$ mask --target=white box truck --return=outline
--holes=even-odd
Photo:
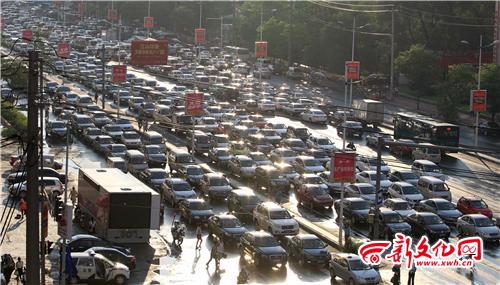
[[[384,106],[383,102],[370,99],[361,99],[359,100],[353,100],[354,118],[359,121],[363,123],[364,126],[369,125],[377,126],[383,123],[384,119]]]

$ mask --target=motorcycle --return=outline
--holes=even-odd
[[[176,227],[174,227],[171,229],[171,233],[173,237],[173,244],[179,246],[179,247],[182,245],[185,234],[185,230],[184,227],[180,226]]]

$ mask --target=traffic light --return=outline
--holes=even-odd
[[[54,208],[54,214],[55,220],[59,222],[62,218],[64,214],[64,204],[60,196],[55,199]]]

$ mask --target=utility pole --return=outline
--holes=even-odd
[[[40,110],[39,108],[40,116],[40,138],[39,136],[40,142],[40,174],[43,182],[43,168],[44,164],[43,149],[44,138],[43,134],[44,128],[44,121],[45,109],[43,93],[43,60],[41,57],[40,61],[39,76],[39,91],[40,97],[39,103]],[[41,242],[40,243],[40,247],[41,255],[40,253],[41,273],[41,284],[45,285],[45,238],[44,234],[47,230],[48,226],[43,224],[43,221],[41,227],[42,228],[40,238]],[[44,194],[44,182],[40,185],[41,187],[41,193]],[[47,228],[44,229],[45,226],[47,226]]]
[[[378,137],[377,148],[377,160],[376,179],[376,183],[375,204],[375,213],[373,219],[373,235],[372,239],[377,239],[379,235],[379,226],[378,222],[379,210],[379,203],[378,205],[380,190],[381,192],[381,186],[380,182],[381,178],[381,173],[382,151],[382,147],[384,143],[384,141],[382,137]]]
[[[290,8],[289,16],[288,21],[289,26],[288,37],[288,57],[287,55],[288,66],[291,66],[292,58],[292,18],[294,13],[295,5],[295,1],[291,1],[293,2],[289,2]]]
[[[391,49],[390,68],[390,89],[389,98],[392,99],[394,95],[394,6],[391,13]]]
[[[104,111],[105,107],[105,45],[103,42],[102,47],[102,59],[101,57],[102,65],[102,108]],[[97,102],[96,103],[97,105]]]
[[[29,59],[28,86],[28,128],[27,133],[28,137],[27,148],[27,159],[26,163],[27,175],[27,189],[26,200],[28,207],[26,217],[26,262],[27,266],[26,275],[26,280],[27,284],[40,284],[40,266],[39,223],[39,204],[38,157],[37,153],[38,135],[38,109],[36,105],[36,96],[38,92],[38,77],[39,51],[29,51],[28,55]]]
[[[351,61],[354,61],[354,55],[355,39],[356,19],[356,15],[353,16],[352,36],[352,44],[351,57]],[[352,100],[353,86],[353,82],[351,78],[350,82],[349,87],[350,85],[349,94],[349,99],[348,106],[351,107],[352,105]]]
[[[495,41],[500,40],[500,1],[496,1],[495,10],[495,16],[494,39]],[[497,45],[494,49],[493,56],[494,54],[494,60],[493,62],[499,65],[500,65],[500,45]]]

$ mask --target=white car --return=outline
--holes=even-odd
[[[44,191],[49,194],[54,193],[52,194],[59,195],[64,191],[64,186],[60,180],[56,177],[39,177],[39,181],[43,181],[44,187]],[[26,197],[27,189],[27,185],[25,180],[24,182],[16,183],[9,186],[9,192],[12,196],[22,198]],[[41,185],[40,188],[41,190]]]
[[[295,160],[293,164],[298,173],[317,173],[325,171],[325,169],[321,163],[321,162],[311,156],[298,156]]]
[[[287,127],[285,124],[281,123],[267,123],[265,127],[265,128],[274,130],[276,133],[282,137],[283,137],[286,135],[287,131]]]
[[[75,263],[76,273],[79,280],[92,280],[92,282],[99,280],[106,282],[113,282],[116,284],[125,284],[130,277],[130,269],[125,265],[117,262],[115,263],[111,261],[102,255],[91,251],[87,252],[74,252],[70,254]]]
[[[357,157],[356,162],[356,167],[361,171],[373,170],[377,171],[377,159],[373,157],[359,156],[361,157]],[[381,164],[381,172],[386,175],[390,172],[390,168],[382,159]]]
[[[413,185],[407,182],[395,182],[389,187],[388,192],[389,196],[393,198],[400,198],[407,201],[411,206],[414,206],[424,199],[424,197],[420,191]]]
[[[276,110],[281,111],[283,111],[287,109],[290,103],[286,98],[285,98],[278,97],[274,99],[276,108]]]
[[[302,120],[314,123],[322,124],[326,124],[327,122],[327,117],[325,113],[322,110],[318,109],[310,108],[301,114],[301,116]]]
[[[284,148],[277,148],[273,150],[272,150],[270,154],[269,153],[270,160],[274,162],[275,163],[281,163],[281,162],[293,164],[294,162],[297,157],[297,153],[290,149]]]
[[[366,170],[368,171],[363,171],[356,174],[356,182],[361,183],[369,183],[373,185],[374,186],[376,186],[377,172],[373,170]],[[382,172],[380,175],[380,186],[382,191],[387,192],[388,188],[392,185],[392,182],[389,180],[387,178]]]
[[[113,120],[113,124],[116,125],[120,126],[120,127],[123,131],[128,130],[134,130],[134,128],[130,121],[128,119],[120,118],[114,118]]]
[[[263,202],[255,207],[253,211],[253,219],[255,226],[256,230],[262,229],[268,231],[274,235],[294,235],[298,234],[299,230],[299,226],[297,222],[290,214],[286,209],[277,204],[273,202]]]
[[[262,99],[257,103],[258,107],[258,110],[261,112],[274,112],[276,111],[276,107],[272,100],[266,99]]]
[[[378,204],[382,203],[383,200],[382,193],[379,193],[378,198],[378,203],[376,203],[376,187],[368,183],[354,183],[356,184],[351,184],[346,186],[345,188],[345,192],[347,197],[358,197],[363,199],[373,204]]]
[[[434,162],[427,160],[415,160],[412,165],[411,167],[412,171],[416,173],[418,177],[425,176],[430,176],[435,177],[441,180],[446,180],[446,176],[442,173],[440,168]]]
[[[334,144],[329,138],[320,136],[316,136],[312,135],[306,141],[307,146],[310,148],[322,149],[329,153],[334,151],[336,148]]]
[[[195,127],[196,129],[201,130],[205,132],[210,132],[218,128],[218,124],[215,118],[213,117],[202,117],[201,119]]]

